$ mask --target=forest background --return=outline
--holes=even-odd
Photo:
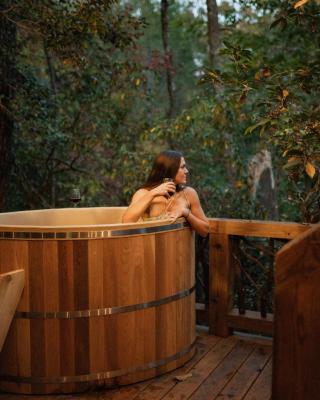
[[[206,215],[214,217],[272,219],[312,222],[320,221],[320,102],[320,2],[316,0],[269,0],[201,1],[131,0],[0,0],[0,211],[71,206],[69,199],[70,190],[75,187],[80,188],[82,195],[81,206],[120,206],[128,204],[133,193],[144,181],[154,156],[158,151],[169,148],[181,150],[185,155],[190,173],[190,183],[199,192]],[[267,202],[262,201],[266,187],[255,183],[249,165],[255,154],[270,154],[272,163],[269,170],[272,194],[267,193]]]

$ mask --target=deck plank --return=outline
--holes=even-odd
[[[245,341],[239,340],[235,347],[232,350],[217,367],[217,368],[213,370],[209,376],[192,396],[190,399],[195,400],[210,400],[215,399],[220,392],[232,378],[241,365],[242,365],[253,351],[254,351],[255,345],[251,343]]]
[[[272,348],[270,341],[260,340],[249,337],[235,336],[227,338],[220,338],[210,335],[205,332],[198,332],[197,343],[197,351],[193,359],[178,369],[158,377],[142,382],[114,389],[109,389],[90,391],[81,394],[59,395],[30,396],[0,393],[0,400],[170,400],[212,400],[216,399],[222,400],[226,399],[239,400],[269,400],[271,396],[271,373],[272,367],[271,356]],[[181,383],[176,380],[174,376],[183,375],[189,373],[193,374]]]
[[[244,399],[246,394],[250,388],[254,383],[261,372],[269,360],[273,349],[269,346],[258,345],[242,366],[238,369],[234,376],[226,387],[220,392],[216,398],[220,400],[230,400],[231,397],[234,400],[240,400]]]
[[[271,358],[249,391],[245,397],[245,400],[269,400],[271,397],[272,372],[272,361]]]
[[[237,339],[231,336],[230,337],[222,339],[207,353],[205,357],[200,360],[191,371],[193,376],[182,382],[177,383],[167,395],[162,398],[165,399],[176,400],[187,399],[194,393],[210,374],[213,369],[215,369],[226,356],[235,346],[237,343]]]
[[[197,337],[197,351],[193,359],[183,366],[178,369],[159,377],[152,379],[149,385],[134,398],[134,400],[159,400],[163,398],[177,383],[175,379],[175,376],[186,374],[190,372],[201,359],[213,348],[214,348],[221,339],[217,337],[208,335],[206,336],[201,335],[200,337]]]

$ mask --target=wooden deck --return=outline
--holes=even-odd
[[[159,377],[143,382],[123,387],[119,389],[87,392],[82,394],[34,396],[15,395],[0,393],[0,400],[141,400],[185,400],[189,399],[194,400],[227,400],[271,400],[272,348],[272,340],[261,339],[251,336],[231,336],[227,338],[221,338],[207,334],[203,329],[198,330],[197,349],[196,355],[184,367]]]

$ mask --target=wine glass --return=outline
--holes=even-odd
[[[70,195],[69,200],[73,202],[75,208],[76,206],[77,208],[77,204],[81,201],[81,198],[80,189],[76,188],[73,188],[70,193]]]

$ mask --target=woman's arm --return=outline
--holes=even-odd
[[[134,195],[131,203],[125,212],[122,218],[123,223],[137,222],[142,215],[143,215],[150,205],[156,196],[166,196],[170,192],[175,192],[175,186],[173,182],[166,182],[150,190],[144,189],[139,189]]]
[[[206,237],[209,232],[209,224],[201,206],[199,198],[197,192],[190,187],[185,188],[187,196],[190,202],[190,209],[184,208],[178,211],[177,215],[170,215],[175,218],[182,216],[189,222],[192,227],[197,233],[203,237]]]

